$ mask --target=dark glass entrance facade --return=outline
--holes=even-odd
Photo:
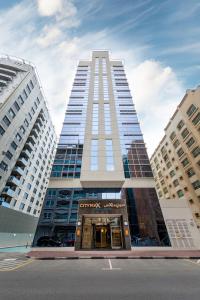
[[[96,216],[90,217],[83,216],[82,236],[81,245],[81,249],[122,249],[124,245],[123,239],[122,216],[115,216],[103,215],[105,216],[94,217]]]

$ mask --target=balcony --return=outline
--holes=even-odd
[[[17,165],[24,167],[26,167],[28,163],[28,162],[24,157],[20,157],[17,162]]]
[[[39,134],[37,130],[36,129],[32,129],[31,134],[32,135],[33,134],[36,139],[38,138],[38,134]]]
[[[14,195],[15,191],[10,188],[9,186],[5,186],[5,187],[2,192],[2,195],[6,197],[7,198],[12,198]]]
[[[41,117],[42,120],[45,121],[45,118],[43,113],[41,113],[40,112],[39,117]]]
[[[24,172],[24,171],[21,167],[18,166],[14,167],[14,168],[12,172],[13,175],[15,175],[15,174],[23,176]]]
[[[40,124],[41,128],[43,124],[41,117],[38,117],[35,123],[36,124]]]
[[[10,185],[18,186],[20,183],[20,179],[19,179],[15,176],[10,176],[8,179],[7,183]]]
[[[34,146],[36,142],[35,136],[31,134],[31,136],[30,134],[27,141],[29,142],[30,140],[30,143]]]
[[[31,152],[27,150],[23,150],[21,153],[21,157],[25,157],[25,159],[29,159],[31,155]]]
[[[24,149],[28,149],[31,153],[34,149],[34,148],[33,144],[29,141],[27,141],[24,147],[26,148]]]
[[[35,123],[33,129],[37,129],[38,131],[39,133],[41,129],[40,128],[40,127],[38,123]]]

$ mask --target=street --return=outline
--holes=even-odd
[[[0,270],[0,299],[6,300],[17,299],[24,300],[31,299],[68,299],[73,300],[80,299],[85,300],[98,299],[143,299],[186,300],[191,299],[195,300],[200,298],[200,265],[197,260],[151,259],[93,259],[63,260],[28,260],[24,261],[20,255],[17,259],[21,261],[21,267],[18,265],[16,269]],[[1,257],[4,267],[6,262],[9,264],[13,260],[10,255],[9,258]]]

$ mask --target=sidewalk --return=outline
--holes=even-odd
[[[58,247],[60,248],[55,247],[51,248],[50,247],[46,248],[32,248],[31,251],[26,254],[26,256],[31,258],[43,260],[64,259],[103,259],[107,258],[122,259],[159,259],[164,258],[179,259],[200,259],[200,249],[186,249],[182,250],[178,249],[173,249],[169,247],[165,247],[161,248],[157,247],[145,247],[133,248],[130,250],[108,250],[104,251],[100,250],[96,250],[84,251],[86,250],[79,251],[75,251],[73,247]]]

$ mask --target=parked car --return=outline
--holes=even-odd
[[[62,243],[58,240],[57,240],[52,237],[47,236],[43,236],[39,238],[37,242],[37,246],[40,247],[60,247]]]

